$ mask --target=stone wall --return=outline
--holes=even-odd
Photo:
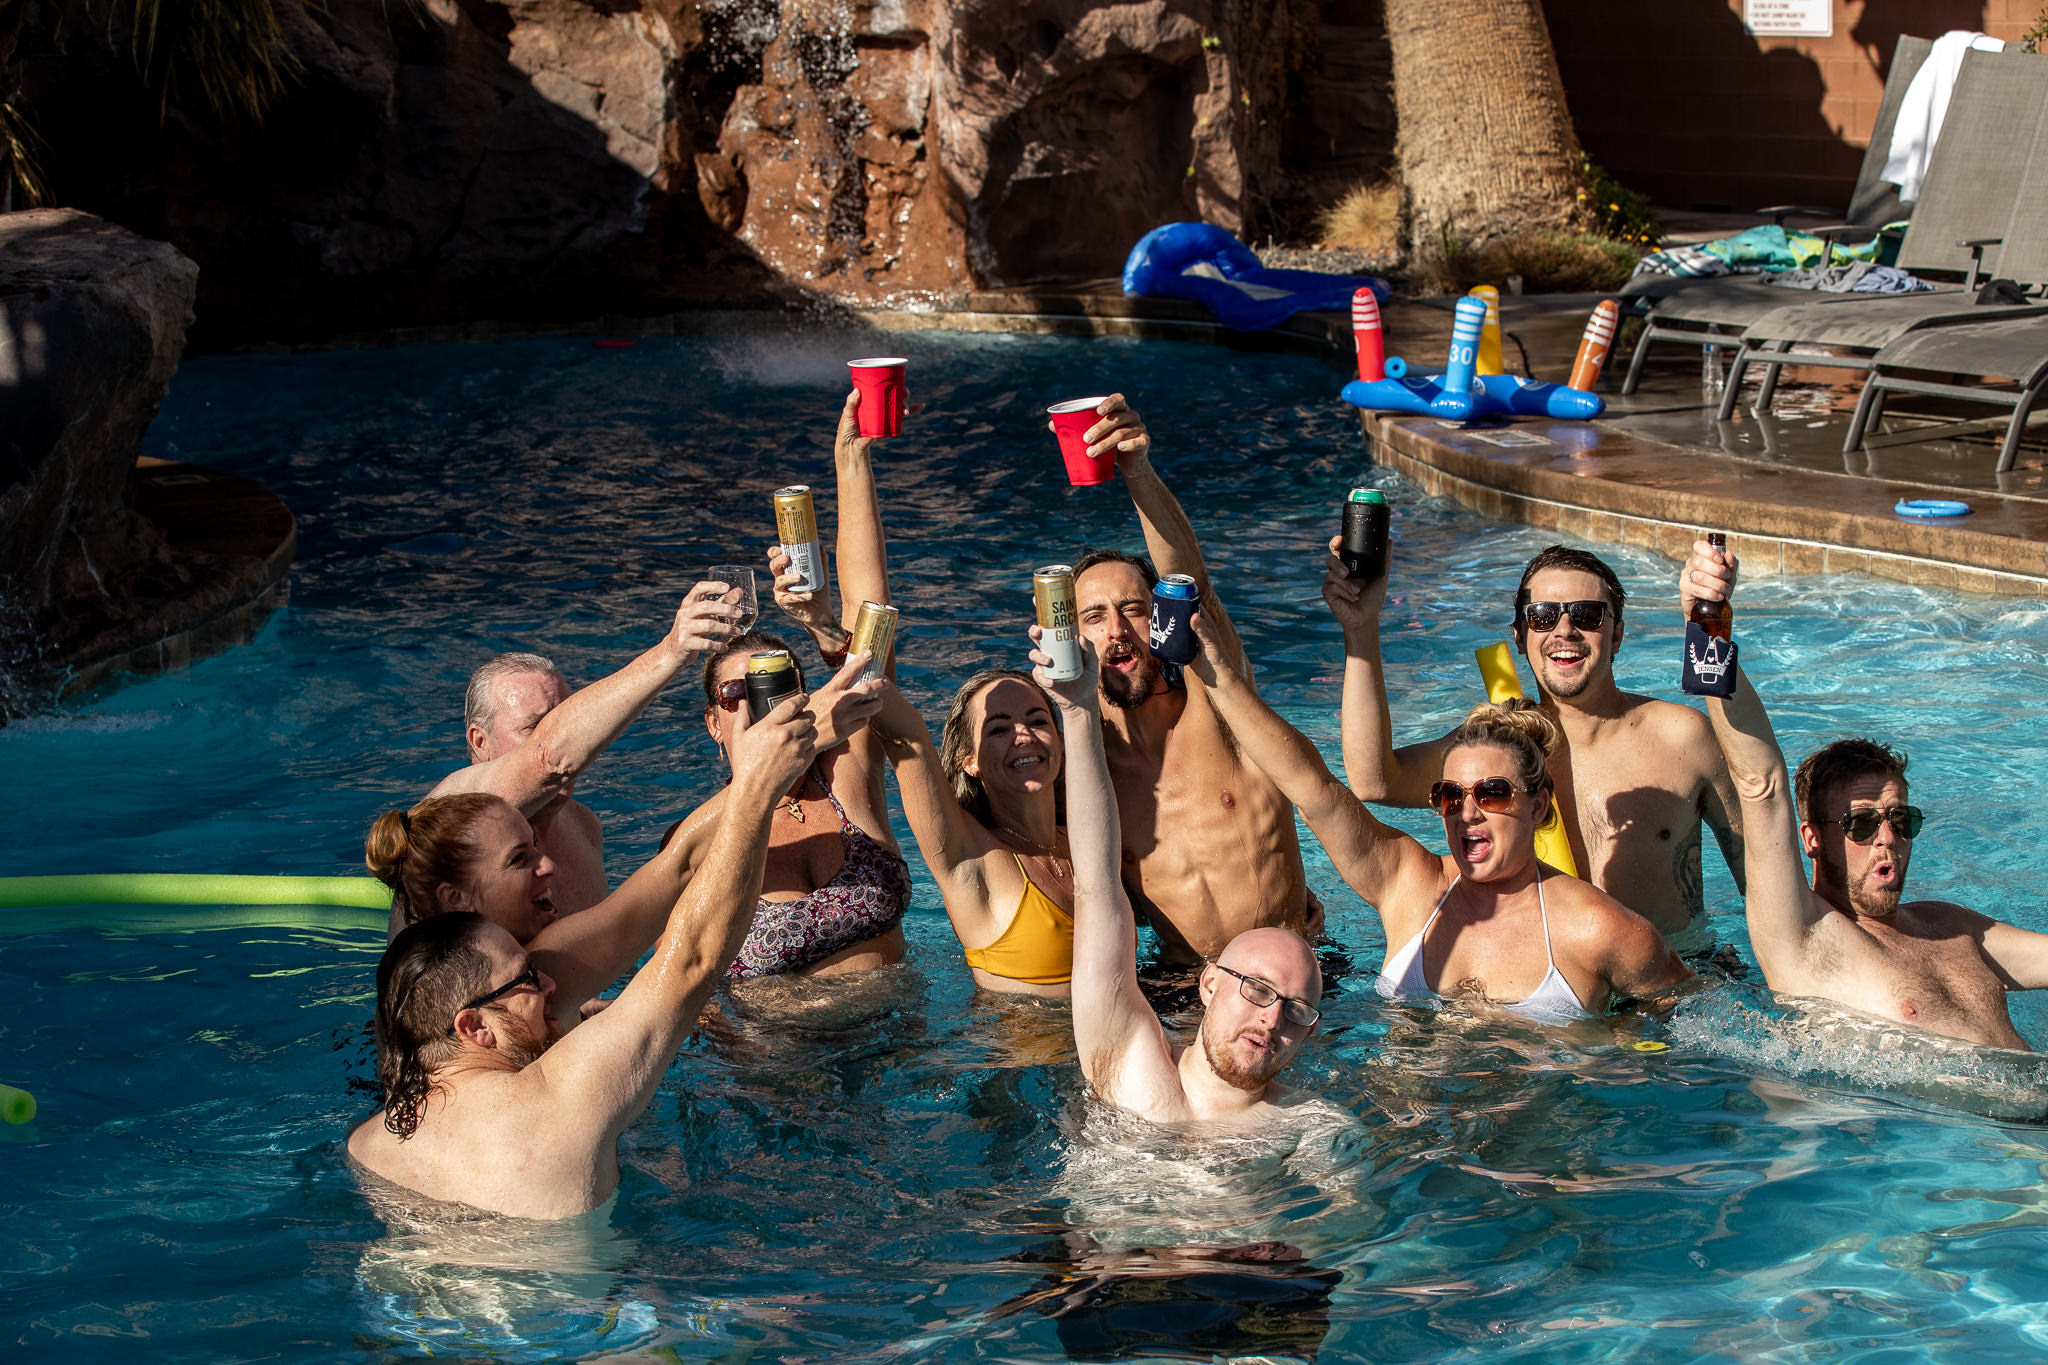
[[[311,338],[412,322],[658,312],[698,301],[817,295],[854,300],[1117,273],[1132,240],[1160,222],[1196,217],[1251,234],[1272,224],[1271,206],[1322,174],[1338,136],[1290,136],[1317,118],[1342,125],[1359,98],[1316,102],[1316,8],[1285,0],[959,0],[330,0],[317,8],[282,8],[301,71],[263,126],[226,125],[177,109],[165,123],[115,51],[28,52],[28,102],[47,137],[56,196],[173,243],[202,265],[198,309],[202,341]],[[1388,118],[1343,143],[1353,160],[1392,147]],[[1373,23],[1358,4],[1330,4],[1353,36]]]

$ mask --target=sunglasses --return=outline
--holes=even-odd
[[[717,705],[726,712],[737,712],[741,703],[745,698],[745,678],[735,678],[721,682],[716,685],[714,698]]]
[[[1609,604],[1603,600],[1584,600],[1568,602],[1530,602],[1525,605],[1523,613],[1524,620],[1531,629],[1539,633],[1547,633],[1556,628],[1562,616],[1568,615],[1574,627],[1582,631],[1595,631],[1603,624],[1609,610]]]
[[[1917,836],[1924,823],[1924,813],[1917,806],[1892,807],[1882,811],[1869,808],[1853,809],[1841,818],[1829,822],[1840,826],[1849,840],[1858,844],[1867,843],[1874,838],[1881,823],[1889,825],[1898,838],[1909,840]]]
[[[530,962],[525,971],[506,984],[468,1002],[459,1008],[458,1014],[464,1010],[475,1009],[494,1002],[506,995],[523,987],[530,986],[536,990],[541,990],[538,968]],[[449,1030],[450,1036],[456,1036],[456,1030],[452,1022]]]
[[[1305,1028],[1314,1026],[1320,1020],[1321,1012],[1303,1001],[1283,996],[1273,986],[1258,978],[1248,976],[1217,963],[1211,963],[1220,971],[1238,980],[1240,996],[1257,1008],[1265,1008],[1277,1001],[1282,1003],[1281,1016],[1286,1023]]]
[[[1482,811],[1493,813],[1509,813],[1520,790],[1509,778],[1494,777],[1476,781],[1468,790]],[[1443,815],[1462,806],[1468,787],[1453,781],[1439,781],[1430,787],[1429,798],[1431,807]]]

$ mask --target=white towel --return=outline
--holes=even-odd
[[[1904,93],[1895,123],[1888,158],[1880,177],[1899,186],[1899,200],[1910,204],[1918,199],[1927,164],[1936,143],[1965,53],[1970,50],[2004,51],[2004,42],[1973,31],[1949,31],[1934,41],[1931,51]]]

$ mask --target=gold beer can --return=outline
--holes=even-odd
[[[864,682],[881,676],[891,650],[899,618],[899,610],[892,605],[864,601],[857,614],[848,648],[850,653],[869,652],[873,657],[863,669],[857,681]]]
[[[779,649],[750,653],[745,676],[745,690],[751,718],[758,721],[784,698],[799,691],[801,685],[792,659],[788,651]]]
[[[776,490],[773,496],[779,543],[792,560],[792,569],[802,576],[795,591],[818,592],[825,586],[822,546],[818,531],[812,492],[808,485],[793,485]]]
[[[1083,658],[1079,640],[1074,571],[1068,564],[1043,566],[1035,571],[1033,583],[1037,622],[1041,629],[1039,649],[1052,660],[1047,675],[1056,681],[1069,681],[1080,677],[1083,671]]]

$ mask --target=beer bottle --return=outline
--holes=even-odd
[[[1689,619],[1699,625],[1704,633],[1711,637],[1724,640],[1731,639],[1732,605],[1726,598],[1717,601],[1702,598],[1694,600]],[[1717,532],[1709,534],[1707,538],[1710,545],[1725,562],[1726,556],[1726,535]]]
[[[1726,599],[1715,601],[1695,598],[1685,629],[1685,647],[1681,662],[1681,688],[1687,694],[1724,697],[1733,695],[1736,682],[1737,648],[1732,639],[1732,606]],[[1709,545],[1726,561],[1726,536],[1719,533],[1710,533]]]

